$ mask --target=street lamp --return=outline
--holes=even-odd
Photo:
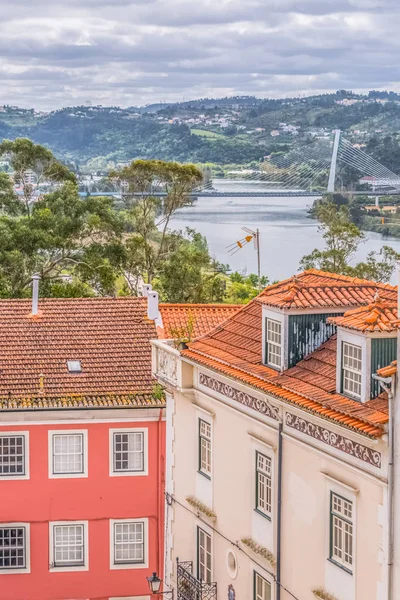
[[[174,598],[174,591],[173,589],[169,591],[160,592],[160,588],[163,580],[158,577],[156,572],[153,572],[152,576],[146,578],[148,582],[150,591],[154,595],[164,595],[171,600],[175,599]]]

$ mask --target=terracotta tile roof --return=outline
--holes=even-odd
[[[373,303],[348,311],[342,316],[328,318],[328,322],[335,324],[335,325],[363,332],[381,332],[388,333],[397,331],[399,327],[397,303],[382,300],[379,296],[376,295]]]
[[[258,297],[259,301],[267,305],[288,309],[350,307],[354,307],[371,303],[377,290],[382,298],[386,300],[397,301],[397,288],[388,284],[375,283],[367,280],[329,273],[312,269],[268,287]]]
[[[280,374],[262,363],[262,304],[268,289],[280,287],[276,285],[266,289],[263,293],[241,309],[224,323],[206,335],[192,343],[182,354],[192,360],[291,403],[364,434],[374,437],[381,436],[388,419],[387,402],[384,397],[367,402],[363,404],[336,393],[336,335],[314,352],[290,369]],[[371,282],[361,285],[361,280],[357,280],[357,286],[361,297],[371,302],[376,292],[377,285]],[[331,281],[336,288],[336,281],[341,279],[349,288],[351,279],[340,276],[309,271],[305,274]],[[396,289],[391,286],[378,286],[381,293],[391,300],[396,298]]]
[[[183,332],[187,332],[188,320],[192,319],[192,324],[193,330],[190,338],[194,339],[204,335],[212,330],[238,311],[242,305],[218,304],[178,304],[160,303],[159,307],[162,321],[162,327],[157,327],[157,334],[160,339],[168,339],[174,336],[170,331],[179,329]]]
[[[25,408],[105,406],[144,406],[163,405],[163,399],[153,398],[155,380],[151,373],[151,349],[150,340],[156,338],[155,323],[147,319],[147,304],[145,298],[87,298],[83,299],[44,299],[39,301],[40,315],[36,318],[30,317],[31,304],[30,300],[0,300],[0,408]],[[81,361],[82,373],[69,373],[67,366],[67,360]]]
[[[396,374],[397,370],[397,360],[395,360],[389,365],[378,370],[377,374],[382,377],[390,377]]]

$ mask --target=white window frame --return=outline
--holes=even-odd
[[[142,476],[148,476],[148,428],[114,428],[109,430],[109,475],[113,477]],[[143,470],[139,471],[114,471],[114,434],[120,434],[128,433],[143,433]]]
[[[254,570],[253,573],[253,596],[252,596],[254,600],[259,600],[259,596],[257,596],[257,577],[258,577],[265,583],[270,586],[270,599],[272,600],[273,596],[273,588],[272,584],[265,576],[260,574],[258,571]]]
[[[89,524],[87,520],[82,520],[78,521],[57,521],[49,522],[49,572],[64,572],[87,571],[89,570]],[[84,553],[84,565],[66,566],[54,566],[54,526],[78,526],[83,525]]]
[[[273,503],[273,457],[260,450],[256,449],[255,454],[255,479],[256,477],[255,494],[256,498],[255,499],[255,510],[263,516],[270,520],[272,519]],[[267,492],[269,488],[269,505],[270,509],[264,509],[259,506],[259,492],[260,488],[259,477],[261,475],[267,479]],[[269,474],[265,471],[259,470],[259,457],[269,462]]]
[[[29,439],[29,431],[4,431],[6,430],[0,432],[0,437],[16,437],[14,436],[24,437],[24,473],[12,475],[8,474],[4,475],[0,473],[0,481],[11,480],[26,480],[30,478]]]
[[[265,328],[266,360],[266,364],[271,367],[277,369],[282,369],[282,359],[283,325],[280,320],[273,319],[269,317],[266,317]],[[271,323],[275,326],[279,326],[279,332],[275,331],[270,332],[274,335],[280,335],[280,342],[279,344],[269,339],[269,332],[270,334],[269,324]],[[279,356],[279,364],[275,362],[269,361],[270,355],[270,346],[274,347],[275,351],[273,356]]]
[[[206,420],[201,416],[198,419],[198,472],[202,475],[210,479],[212,475],[212,432],[212,423]],[[209,453],[209,461],[205,458],[206,468],[203,468],[203,450],[207,453]],[[209,435],[206,435],[202,430],[202,424],[206,425],[209,429]],[[203,444],[203,439],[204,441],[204,447]]]
[[[354,572],[355,558],[355,545],[356,541],[355,534],[355,503],[353,498],[350,499],[341,493],[331,489],[329,492],[329,560],[351,574]],[[334,553],[334,519],[337,519],[338,522],[342,524],[342,546],[341,551],[343,556],[341,557]],[[344,539],[346,526],[351,526],[351,563],[344,558],[345,550],[345,539]],[[335,496],[342,503],[343,509],[341,512],[334,509],[334,500]],[[351,516],[346,515],[345,505],[347,504],[351,505]]]
[[[343,340],[342,342],[341,363],[341,378],[342,380],[341,385],[342,389],[342,393],[358,400],[361,400],[362,396],[362,377],[363,359],[363,355],[362,346]],[[349,366],[345,367],[345,360],[348,355],[346,352],[346,347],[350,347],[355,349],[360,353],[360,358],[355,359],[352,357],[350,358],[353,360],[361,361],[360,370],[350,367]],[[350,389],[346,389],[345,382],[346,376],[346,372],[354,376],[355,374],[360,380],[356,382],[360,389],[360,393],[356,393]]]
[[[88,478],[88,429],[62,429],[60,430],[48,430],[48,475],[50,479],[79,478]],[[79,473],[54,473],[53,470],[54,463],[53,462],[53,444],[55,435],[77,435],[79,434],[83,436],[83,472]]]
[[[210,554],[211,558],[210,581],[202,580],[206,583],[213,583],[213,539],[212,532],[205,526],[201,523],[197,523],[196,526],[196,577],[200,580],[200,537],[202,533],[210,539]],[[205,564],[205,570],[207,567]]]
[[[15,522],[11,523],[0,523],[0,528],[2,529],[25,528],[25,567],[8,568],[4,569],[0,569],[0,576],[4,574],[23,574],[30,573],[30,524],[22,522]]]
[[[110,519],[110,569],[113,570],[142,569],[147,569],[149,562],[149,527],[148,518],[129,518],[127,519]],[[140,563],[114,563],[115,541],[115,524],[123,524],[125,523],[143,523],[144,547],[144,561]]]

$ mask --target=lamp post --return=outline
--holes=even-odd
[[[151,591],[152,595],[161,595],[165,596],[168,600],[174,600],[174,590],[172,589],[168,591],[160,592],[161,585],[163,580],[158,577],[156,572],[153,572],[152,576],[146,578],[148,582],[150,591]]]

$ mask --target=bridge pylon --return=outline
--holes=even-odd
[[[327,189],[328,193],[333,193],[335,189],[336,171],[339,146],[341,133],[341,130],[334,130],[335,135],[333,149],[331,161],[330,171],[328,185]]]

